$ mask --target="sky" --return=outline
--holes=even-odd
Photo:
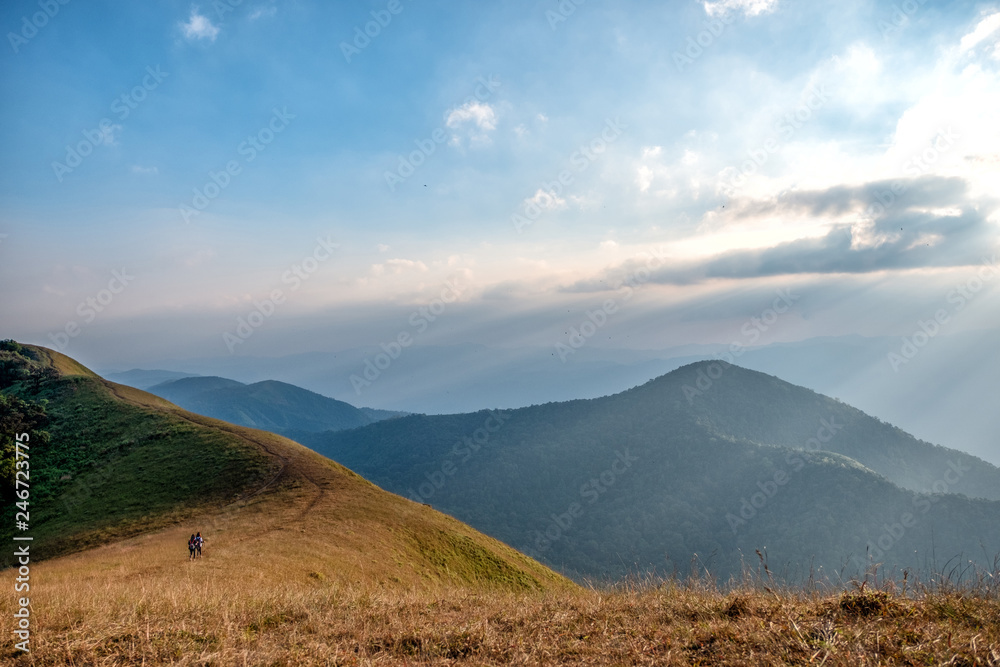
[[[895,337],[902,357],[939,336],[995,336],[1000,328],[1000,242],[1000,5],[994,2],[729,0],[665,2],[557,0],[465,3],[395,0],[364,2],[253,0],[105,2],[15,0],[1,7],[0,104],[0,335],[53,347],[98,368],[149,367],[154,360],[283,355],[369,346],[478,344],[500,347],[645,350],[708,343],[756,345],[849,335]]]

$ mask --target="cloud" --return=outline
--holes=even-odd
[[[722,0],[710,1],[706,0],[703,4],[704,9],[709,16],[713,17],[727,14],[733,11],[741,12],[747,16],[755,16],[774,12],[778,4],[777,0]]]
[[[253,21],[262,18],[269,18],[275,16],[277,12],[277,7],[273,6],[261,7],[256,8],[249,14],[249,20]]]
[[[654,179],[654,172],[648,165],[641,165],[637,168],[636,177],[636,184],[641,192],[647,192]]]
[[[1000,11],[987,16],[981,20],[973,31],[962,38],[960,44],[960,50],[964,52],[972,49],[992,35],[1000,28]]]
[[[539,188],[533,196],[525,199],[523,203],[527,206],[535,206],[544,210],[554,210],[561,209],[566,207],[566,200],[551,192]]]
[[[765,201],[740,202],[730,214],[734,218],[757,218],[768,215],[801,220],[823,215],[845,215],[854,221],[830,224],[825,234],[781,242],[764,248],[736,249],[701,259],[681,259],[653,273],[652,282],[685,286],[714,279],[749,279],[781,275],[850,273],[859,274],[890,270],[967,266],[981,263],[983,254],[997,251],[997,228],[989,219],[1000,206],[996,201],[969,201],[967,184],[962,179],[927,176],[921,178],[874,182],[859,186],[838,186],[819,191],[793,193]],[[602,291],[612,288],[639,265],[634,260],[566,288],[572,292]]]
[[[387,252],[390,248],[391,247],[385,244],[378,244],[376,249],[380,252]]]
[[[215,40],[220,31],[219,27],[213,24],[209,18],[199,13],[198,8],[193,6],[188,22],[180,24],[182,30],[184,35],[187,39],[192,41],[202,39]]]
[[[154,166],[152,167],[146,167],[139,165],[133,165],[129,168],[132,173],[144,175],[158,175],[158,168]]]
[[[400,258],[388,259],[383,264],[375,264],[370,268],[373,275],[380,276],[388,274],[392,274],[397,275],[407,271],[413,271],[422,273],[428,271],[428,268],[424,262]]]
[[[478,101],[470,101],[448,112],[446,119],[446,126],[454,131],[465,127],[472,144],[489,144],[491,140],[488,133],[496,129],[497,115],[493,107],[486,103]],[[457,133],[452,136],[451,143],[456,146],[461,145],[461,138]]]
[[[105,145],[117,145],[117,135],[121,133],[122,127],[120,124],[112,124],[110,125],[104,124],[98,127],[98,132],[100,136],[97,143]]]

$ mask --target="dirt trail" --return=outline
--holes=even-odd
[[[220,423],[208,425],[203,423],[184,414],[180,407],[177,411],[163,409],[188,422],[199,426],[218,429],[259,447],[273,457],[281,461],[281,467],[265,484],[233,501],[223,505],[223,509],[229,508],[244,502],[262,493],[271,486],[287,472],[291,459],[276,452],[264,442],[218,420],[212,420]],[[299,514],[296,521],[301,521],[318,503],[327,491],[301,467],[295,471],[316,488],[317,494]],[[118,392],[116,384],[101,378],[103,385],[118,399],[131,405],[142,405]],[[144,405],[140,407],[150,407]]]

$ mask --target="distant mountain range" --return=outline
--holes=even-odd
[[[357,407],[280,381],[263,381],[248,385],[234,380],[211,376],[198,376],[174,379],[149,387],[148,391],[190,411],[243,426],[265,430],[284,435],[302,432],[316,432],[348,429],[366,425],[385,419],[402,416],[406,413]]]
[[[693,362],[725,356],[728,344],[704,344],[648,350],[612,349],[587,344],[562,361],[552,348],[503,348],[465,344],[442,346],[413,346],[393,362],[369,385],[352,386],[351,376],[363,376],[366,363],[382,352],[378,346],[330,352],[308,352],[271,358],[234,355],[158,363],[158,367],[189,374],[216,375],[250,383],[273,378],[356,405],[429,414],[449,414],[604,396],[623,391]],[[930,442],[958,448],[1000,465],[1000,411],[983,409],[985,398],[996,394],[996,378],[1000,376],[1000,357],[995,350],[994,336],[981,333],[940,334],[904,364],[892,368],[888,354],[901,352],[902,338],[842,336],[746,347],[733,362],[743,367],[763,372],[842,400]],[[107,378],[144,389],[165,381],[104,373]],[[749,343],[736,328],[733,340]]]
[[[716,362],[697,362],[618,395],[515,409],[440,416],[413,415],[342,432],[300,434],[300,441],[389,490],[433,506],[573,576],[615,579],[634,571],[687,569],[692,558],[722,577],[738,573],[745,558],[755,562],[757,549],[767,553],[773,569],[803,580],[811,571],[832,579],[877,564],[890,573],[943,566],[949,559],[989,561],[1000,552],[1000,469],[976,457],[919,440],[844,403],[761,373]]]
[[[200,377],[195,374],[163,370],[132,369],[128,371],[115,373],[109,373],[104,376],[111,381],[144,390],[156,385],[174,380],[190,377]]]

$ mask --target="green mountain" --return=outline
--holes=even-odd
[[[615,578],[636,571],[687,569],[693,561],[722,577],[737,573],[747,558],[756,563],[758,548],[769,556],[771,568],[792,579],[805,579],[812,572],[833,579],[880,563],[885,570],[942,568],[950,559],[990,561],[1000,550],[1000,469],[969,455],[920,441],[845,404],[764,374],[713,362],[691,364],[634,389],[609,397],[532,406],[524,409],[441,416],[409,416],[350,431],[309,435],[301,441],[391,491],[425,502],[575,577]]]
[[[268,380],[249,385],[225,378],[196,376],[173,380],[150,387],[148,391],[188,410],[235,424],[261,429],[288,436],[302,432],[313,432],[348,429],[370,424],[380,420],[406,414],[365,408],[357,408],[345,402],[326,397],[287,383]]]
[[[347,469],[283,437],[190,413],[154,395],[104,380],[68,357],[44,348],[0,340],[0,491],[3,497],[0,536],[9,546],[17,520],[26,524],[18,535],[30,535],[31,562],[114,543],[115,550],[95,549],[97,560],[107,561],[129,550],[144,554],[134,565],[157,561],[174,568],[185,561],[187,535],[203,530],[217,558],[237,562],[247,580],[331,578],[347,586],[359,583],[429,587],[437,585],[525,590],[567,587],[569,582],[523,555],[439,512],[379,489]],[[13,548],[0,557],[0,567],[14,564]]]
[[[141,369],[133,369],[122,372],[103,373],[104,378],[117,383],[143,390],[147,390],[154,385],[188,377],[198,377],[194,374],[156,369],[151,370]]]

